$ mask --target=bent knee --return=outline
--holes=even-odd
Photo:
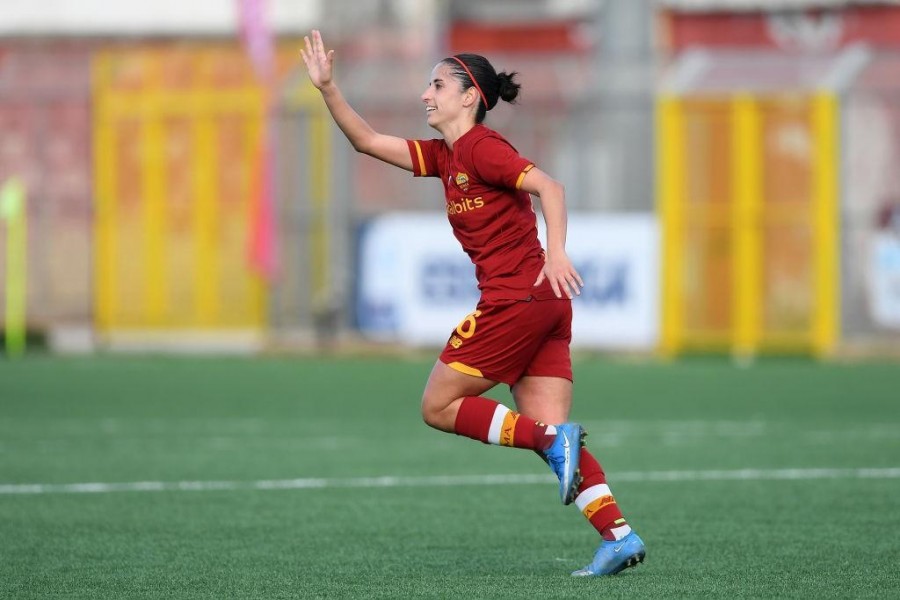
[[[430,427],[434,428],[439,429],[440,417],[439,413],[437,413],[423,409],[422,412],[422,419],[424,423]]]
[[[432,397],[427,394],[422,397],[421,414],[424,423],[433,428],[439,428],[439,423],[441,422],[442,404],[445,404]]]
[[[431,427],[443,431],[452,432],[455,425],[455,416],[454,403],[456,399],[450,399],[431,395],[427,393],[423,396],[421,408],[421,415],[424,422]]]

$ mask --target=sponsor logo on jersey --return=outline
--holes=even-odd
[[[447,202],[447,210],[449,215],[456,215],[482,208],[485,204],[483,198],[479,196],[473,199],[471,198],[461,198],[458,200],[451,200]]]

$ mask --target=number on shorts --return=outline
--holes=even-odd
[[[481,310],[475,310],[475,311],[466,316],[456,329],[457,334],[464,339],[469,339],[474,335],[476,328],[476,318],[481,316]]]

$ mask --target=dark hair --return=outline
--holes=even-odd
[[[466,53],[447,58],[441,62],[449,67],[453,75],[461,84],[464,90],[473,87],[480,88],[484,95],[483,102],[481,96],[475,121],[480,124],[484,119],[487,111],[491,110],[500,99],[514,104],[519,92],[521,85],[514,81],[517,72],[508,73],[502,72],[498,74],[492,65],[485,57],[475,54]],[[473,83],[472,79],[463,67],[456,59],[461,60],[475,79],[477,86]]]

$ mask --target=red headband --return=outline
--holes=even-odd
[[[479,93],[481,98],[484,103],[486,111],[489,107],[488,102],[485,95],[471,72],[464,62],[459,58],[455,56],[450,57],[455,60],[460,64],[472,81],[474,86]]]

